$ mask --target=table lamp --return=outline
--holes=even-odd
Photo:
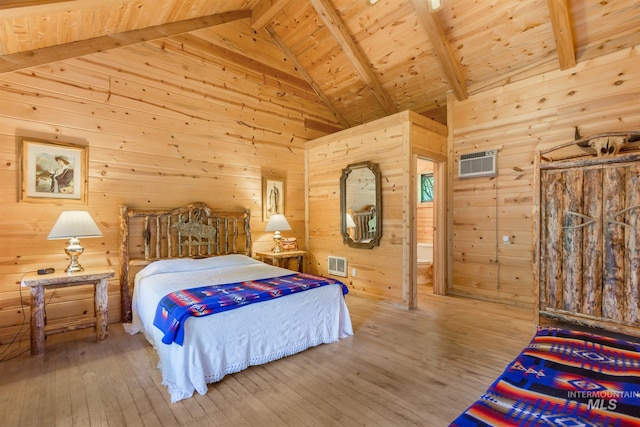
[[[269,218],[265,231],[274,231],[274,236],[275,246],[273,252],[278,253],[282,251],[281,244],[281,238],[280,230],[286,231],[287,230],[292,230],[284,215],[282,214],[272,214]]]
[[[79,237],[88,238],[101,237],[102,233],[95,222],[87,211],[63,211],[60,215],[48,236],[47,240],[65,239],[69,239],[68,245],[65,249],[66,254],[70,256],[70,263],[65,270],[68,274],[85,270],[78,262],[79,256],[83,253],[84,249],[79,242]]]

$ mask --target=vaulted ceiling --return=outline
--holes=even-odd
[[[11,72],[50,62],[164,38],[180,38],[180,43],[207,46],[212,50],[244,55],[249,66],[269,68],[273,73],[304,80],[334,115],[337,127],[350,127],[400,111],[410,109],[444,123],[446,119],[446,98],[449,93],[459,100],[486,89],[551,70],[570,69],[576,64],[616,50],[637,45],[640,40],[640,1],[631,0],[443,0],[443,8],[434,12],[429,10],[426,0],[381,0],[370,6],[366,0],[136,0],[6,0],[0,4],[0,73]],[[276,58],[264,58],[260,52],[243,49],[242,35],[230,35],[222,41],[208,37],[208,29],[241,20],[251,28],[250,37],[277,45],[281,54]]]

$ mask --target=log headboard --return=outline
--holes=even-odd
[[[132,268],[141,268],[156,260],[186,257],[206,257],[239,253],[251,256],[250,213],[248,209],[214,211],[204,203],[196,202],[182,207],[171,209],[132,209],[125,205],[120,206],[120,270],[122,322],[131,321],[131,309],[130,276]]]

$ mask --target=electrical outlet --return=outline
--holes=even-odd
[[[351,273],[352,277],[356,277],[357,276],[357,272],[356,268],[352,268]]]

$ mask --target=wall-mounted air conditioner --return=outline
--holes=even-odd
[[[480,152],[461,155],[458,163],[459,175],[460,178],[466,178],[488,176],[497,176],[496,154],[496,150],[488,150]]]
[[[343,277],[347,277],[347,259],[342,257],[328,256],[328,272],[329,274]]]

